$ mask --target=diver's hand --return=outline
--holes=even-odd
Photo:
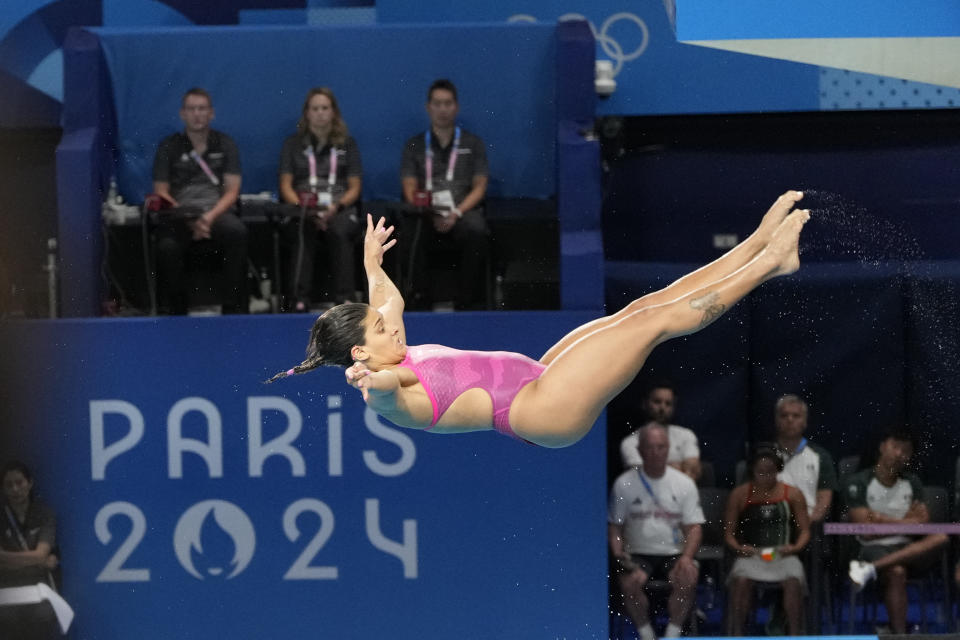
[[[400,386],[399,378],[395,372],[391,370],[370,371],[362,362],[355,362],[345,373],[348,384],[361,391],[364,401],[369,400],[371,392],[379,396],[378,402],[384,402],[387,396],[397,391]]]
[[[371,261],[377,265],[381,265],[384,253],[390,248],[396,244],[397,239],[388,239],[394,230],[393,226],[384,228],[385,220],[382,216],[374,226],[372,215],[367,213],[367,227],[364,240],[364,262]]]
[[[373,373],[361,362],[355,362],[353,365],[345,370],[345,377],[348,384],[353,387],[361,391],[364,400],[368,400],[369,390],[369,385],[368,376]]]

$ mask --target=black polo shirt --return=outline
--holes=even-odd
[[[445,180],[453,145],[453,137],[446,147],[441,146],[435,133],[431,135],[431,146],[433,150],[433,191],[449,189],[455,203],[459,204],[472,189],[474,176],[488,176],[488,166],[484,142],[479,137],[461,128],[461,137],[452,181],[448,184]],[[417,177],[419,189],[425,188],[425,132],[410,138],[405,144],[401,164],[401,178]]]
[[[53,550],[56,543],[56,516],[52,509],[34,498],[28,508],[24,522],[18,524],[29,550],[34,550],[40,542],[47,542]],[[34,585],[46,581],[47,569],[41,566],[29,566],[31,567],[9,568],[0,567],[0,588]],[[1,504],[0,509],[0,549],[11,552],[25,551],[19,543],[19,538],[6,513],[7,504]]]
[[[153,169],[153,180],[157,182],[166,182],[170,184],[170,193],[183,207],[207,210],[214,206],[223,194],[224,174],[241,175],[241,170],[238,149],[232,138],[224,133],[210,129],[207,140],[207,150],[201,155],[213,174],[217,177],[219,184],[215,185],[195,160],[189,156],[194,147],[184,132],[179,132],[165,138],[158,146]]]
[[[309,179],[309,163],[306,151],[307,147],[313,147],[316,163],[317,187],[319,191],[330,191],[337,202],[348,188],[347,177],[362,177],[362,165],[359,149],[353,137],[348,136],[343,144],[336,146],[337,162],[335,182],[332,190],[328,189],[331,144],[318,148],[316,138],[310,134],[305,135],[295,134],[285,140],[281,154],[279,166],[279,174],[289,173],[293,176],[293,189],[299,192],[310,190]]]

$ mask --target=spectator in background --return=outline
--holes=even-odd
[[[29,586],[43,582],[56,589],[51,572],[58,567],[58,559],[54,552],[56,547],[56,517],[52,509],[34,496],[34,482],[32,473],[22,462],[10,461],[2,467],[3,504],[0,516],[0,589]],[[35,638],[51,638],[59,636],[59,628],[52,607],[48,601],[34,604],[8,605],[0,604],[0,638],[24,640]]]
[[[354,300],[356,281],[354,252],[361,235],[357,206],[362,186],[362,168],[360,152],[354,138],[350,136],[335,96],[330,88],[311,88],[305,99],[296,133],[286,139],[281,153],[279,171],[279,192],[281,201],[297,209],[299,215],[287,217],[282,226],[288,258],[287,262],[285,310],[301,312],[309,310],[318,232],[322,233],[334,290],[327,296],[336,304]]]
[[[670,449],[667,461],[669,465],[681,471],[697,482],[701,474],[700,451],[697,437],[693,431],[687,428],[672,424],[676,403],[676,390],[670,383],[659,382],[650,387],[644,400],[643,407],[647,420],[663,425],[667,428],[670,445]],[[641,430],[637,430],[622,440],[620,449],[624,467],[635,467],[643,464],[638,452],[638,438]]]
[[[609,501],[608,520],[608,537],[611,553],[618,565],[618,581],[626,611],[633,621],[643,640],[652,640],[655,636],[649,617],[649,601],[643,589],[650,579],[669,581],[672,589],[668,605],[670,619],[664,635],[668,637],[679,636],[693,606],[699,569],[694,557],[702,538],[701,524],[705,521],[696,486],[690,478],[667,464],[669,445],[667,429],[660,424],[652,423],[640,430],[638,441],[642,466],[625,471],[613,485]]]
[[[404,239],[399,244],[402,267],[418,289],[426,285],[424,250],[438,244],[453,245],[458,255],[459,276],[455,304],[456,309],[483,308],[485,284],[483,270],[489,240],[483,205],[488,183],[488,167],[485,146],[480,138],[457,125],[456,120],[459,108],[457,90],[451,80],[439,79],[432,83],[428,91],[426,107],[431,127],[425,132],[411,137],[404,146],[401,167],[403,197],[406,204],[417,205],[423,201],[418,194],[430,193],[431,224],[422,224],[418,240],[414,243],[411,230],[403,229]],[[416,290],[408,301],[412,308],[420,308],[429,303],[428,291]]]
[[[806,582],[803,565],[797,555],[810,541],[810,523],[805,499],[799,490],[778,480],[778,473],[783,470],[783,461],[772,446],[759,446],[748,460],[749,480],[734,489],[729,496],[725,513],[725,542],[738,556],[731,570],[728,581],[730,592],[729,635],[743,635],[745,621],[753,605],[753,586],[756,581],[781,583],[783,603],[788,635],[803,634],[802,600]]]
[[[905,471],[915,448],[914,436],[906,429],[894,427],[885,431],[878,447],[878,457],[874,466],[852,474],[845,483],[844,492],[851,521],[857,523],[925,523],[929,521],[929,513],[923,501],[923,488],[918,476]],[[948,543],[948,537],[942,534],[932,534],[917,538],[901,535],[857,536],[860,544],[859,559],[850,561],[849,576],[855,587],[860,589],[873,579],[880,579],[892,632],[898,634],[906,633],[907,600],[906,583],[908,572],[928,570],[935,562],[940,548]]]
[[[821,523],[830,511],[834,492],[837,488],[837,478],[833,459],[829,452],[817,445],[808,441],[804,434],[808,425],[808,407],[806,402],[797,395],[789,394],[780,397],[775,405],[776,445],[785,462],[778,479],[799,489],[804,495],[811,522]]]
[[[241,171],[237,146],[229,136],[210,127],[215,114],[210,94],[202,88],[190,88],[183,97],[180,113],[185,129],[164,139],[158,146],[153,168],[154,191],[175,208],[161,216],[156,231],[158,291],[163,312],[178,314],[186,313],[188,304],[185,277],[186,256],[191,245],[200,244],[217,250],[223,258],[218,283],[223,313],[245,313],[248,309],[244,286],[247,263],[247,230],[237,215],[235,207],[240,191]]]

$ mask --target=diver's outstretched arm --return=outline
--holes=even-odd
[[[389,239],[395,227],[384,227],[385,221],[382,216],[374,226],[372,215],[367,213],[367,226],[364,241],[364,267],[368,283],[368,294],[369,304],[380,311],[389,325],[398,327],[405,342],[405,333],[402,317],[405,303],[399,290],[382,268],[383,254],[397,243],[396,239]]]

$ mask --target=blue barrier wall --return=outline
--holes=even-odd
[[[118,179],[126,197],[137,202],[150,191],[152,162],[159,139],[183,127],[178,117],[181,95],[192,86],[203,86],[212,93],[217,116],[213,126],[233,135],[240,149],[245,192],[276,191],[278,157],[285,137],[294,131],[305,93],[313,86],[328,85],[334,90],[346,121],[359,146],[364,164],[364,198],[393,200],[400,193],[399,165],[404,141],[426,127],[426,90],[436,77],[450,77],[459,86],[461,109],[460,122],[487,142],[492,196],[541,198],[554,195],[555,81],[555,27],[551,25],[320,27],[260,27],[140,29],[96,29],[113,81],[118,137]]]
[[[599,162],[600,144],[592,134],[594,124],[593,57],[594,39],[585,21],[567,21],[558,24],[559,49],[557,59],[558,147],[557,178],[558,186],[557,211],[560,225],[561,275],[561,301],[563,309],[603,309],[603,242],[601,224],[602,189]]]
[[[462,124],[485,139],[490,163],[490,196],[540,198],[557,196],[564,229],[592,232],[590,243],[563,252],[584,258],[599,279],[600,269],[598,143],[589,138],[593,113],[591,32],[571,22],[558,30],[582,33],[564,39],[561,52],[555,25],[476,25],[325,28],[265,27],[76,30],[67,51],[67,67],[71,72],[64,111],[65,131],[94,126],[100,130],[99,142],[113,149],[121,192],[135,203],[151,190],[151,168],[158,140],[181,127],[177,117],[182,93],[191,86],[203,86],[212,92],[217,115],[214,126],[234,135],[240,148],[245,193],[275,190],[278,156],[284,137],[295,128],[306,89],[319,83],[332,86],[364,159],[364,199],[397,199],[399,195],[399,163],[404,140],[426,127],[426,89],[436,77],[450,77],[459,84]],[[600,309],[599,282],[575,278],[564,308]],[[83,295],[64,307],[64,315],[86,315],[97,305],[98,297]],[[91,195],[87,179],[58,186],[62,198]],[[81,242],[66,253],[96,261],[100,253],[80,238],[64,238],[64,242]],[[97,161],[89,171],[102,190],[113,170],[110,161]],[[557,187],[557,140],[561,139],[568,158],[559,169],[569,188],[559,194]],[[99,211],[91,206],[83,212],[61,210],[61,216],[99,218]],[[87,268],[84,260],[76,259],[63,265],[65,274]]]
[[[66,597],[77,611],[75,638],[393,638],[607,637],[604,429],[601,421],[581,443],[563,450],[540,449],[488,432],[446,437],[392,427],[366,410],[357,394],[343,383],[341,370],[329,368],[267,387],[259,381],[301,359],[311,319],[306,316],[7,323],[0,326],[0,395],[8,420],[0,447],[34,465],[40,494],[58,510]],[[408,315],[408,335],[413,342],[435,341],[461,347],[519,350],[537,357],[568,330],[592,317],[582,313]]]

